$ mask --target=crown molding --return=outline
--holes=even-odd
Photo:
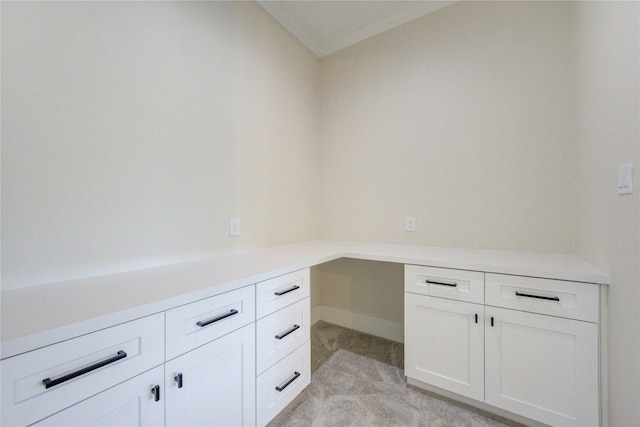
[[[425,15],[436,11],[455,2],[456,1],[420,1],[402,2],[396,9],[361,23],[356,23],[352,29],[323,40],[319,40],[307,31],[288,11],[286,6],[287,2],[260,0],[259,4],[318,57],[322,57],[364,40]],[[334,6],[340,2],[327,2],[329,7]]]

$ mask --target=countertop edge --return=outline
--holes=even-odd
[[[0,358],[4,359],[62,341],[160,312],[195,301],[227,292],[294,271],[314,266],[340,258],[346,258],[469,270],[609,285],[609,275],[572,255],[562,255],[429,247],[388,244],[324,241],[311,241],[202,260],[147,269],[2,291],[2,342],[0,346]],[[78,304],[93,305],[102,295],[105,299],[105,306],[86,312],[71,304],[65,313],[55,314],[53,299],[65,293],[78,292]],[[132,288],[145,295],[129,302],[119,301],[118,297],[126,297]],[[18,305],[30,305],[30,311],[41,314],[35,318],[29,318]],[[192,282],[179,288],[183,277]],[[114,291],[102,294],[100,292],[112,287]],[[51,323],[44,322],[46,316],[52,316]],[[155,296],[144,293],[157,291]]]

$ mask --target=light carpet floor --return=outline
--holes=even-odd
[[[398,368],[339,348],[326,362],[313,373],[311,385],[279,416],[271,422],[270,427],[289,426],[446,426],[503,427],[508,425],[433,397],[407,386],[403,371]]]

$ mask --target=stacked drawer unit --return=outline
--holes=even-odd
[[[264,426],[287,406],[310,382],[310,269],[304,269],[256,284],[256,354],[257,378],[256,382],[257,398],[257,425]]]

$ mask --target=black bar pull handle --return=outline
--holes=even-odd
[[[475,317],[475,322],[477,325],[478,321],[478,315],[476,312]]]
[[[285,383],[279,386],[276,386],[276,390],[280,392],[281,392],[287,387],[301,375],[300,373],[296,371]]]
[[[154,385],[156,386],[152,387],[151,392],[154,397],[154,401],[157,402],[160,400],[160,386],[158,385]]]
[[[457,283],[455,282],[451,282],[435,281],[427,279],[425,282],[428,284],[433,284],[437,285],[453,287],[457,287]]]
[[[229,312],[211,319],[203,321],[200,321],[196,322],[197,326],[204,327],[234,315],[238,314],[238,310],[234,309],[233,309],[229,311]]]
[[[46,389],[48,389],[55,386],[85,374],[118,361],[127,357],[127,353],[121,349],[115,356],[109,358],[95,363],[91,365],[81,369],[75,371],[55,379],[47,378],[43,379],[42,381]]]
[[[494,325],[494,317],[491,317],[490,320],[491,327],[495,326]]]
[[[275,292],[276,297],[277,296],[281,296],[290,292],[291,292],[301,288],[299,287],[301,286],[295,285],[294,286],[288,289],[283,291],[279,291]]]
[[[174,379],[177,384],[177,386],[179,389],[183,387],[183,375],[182,373],[178,373],[174,378]]]
[[[294,323],[293,327],[286,331],[278,335],[275,335],[275,338],[279,340],[280,340],[287,336],[295,331],[300,328],[300,326],[295,324]]]
[[[517,291],[515,293],[516,296],[531,298],[546,300],[554,301],[559,302],[560,298],[556,296],[552,297],[538,295],[522,293]]]

